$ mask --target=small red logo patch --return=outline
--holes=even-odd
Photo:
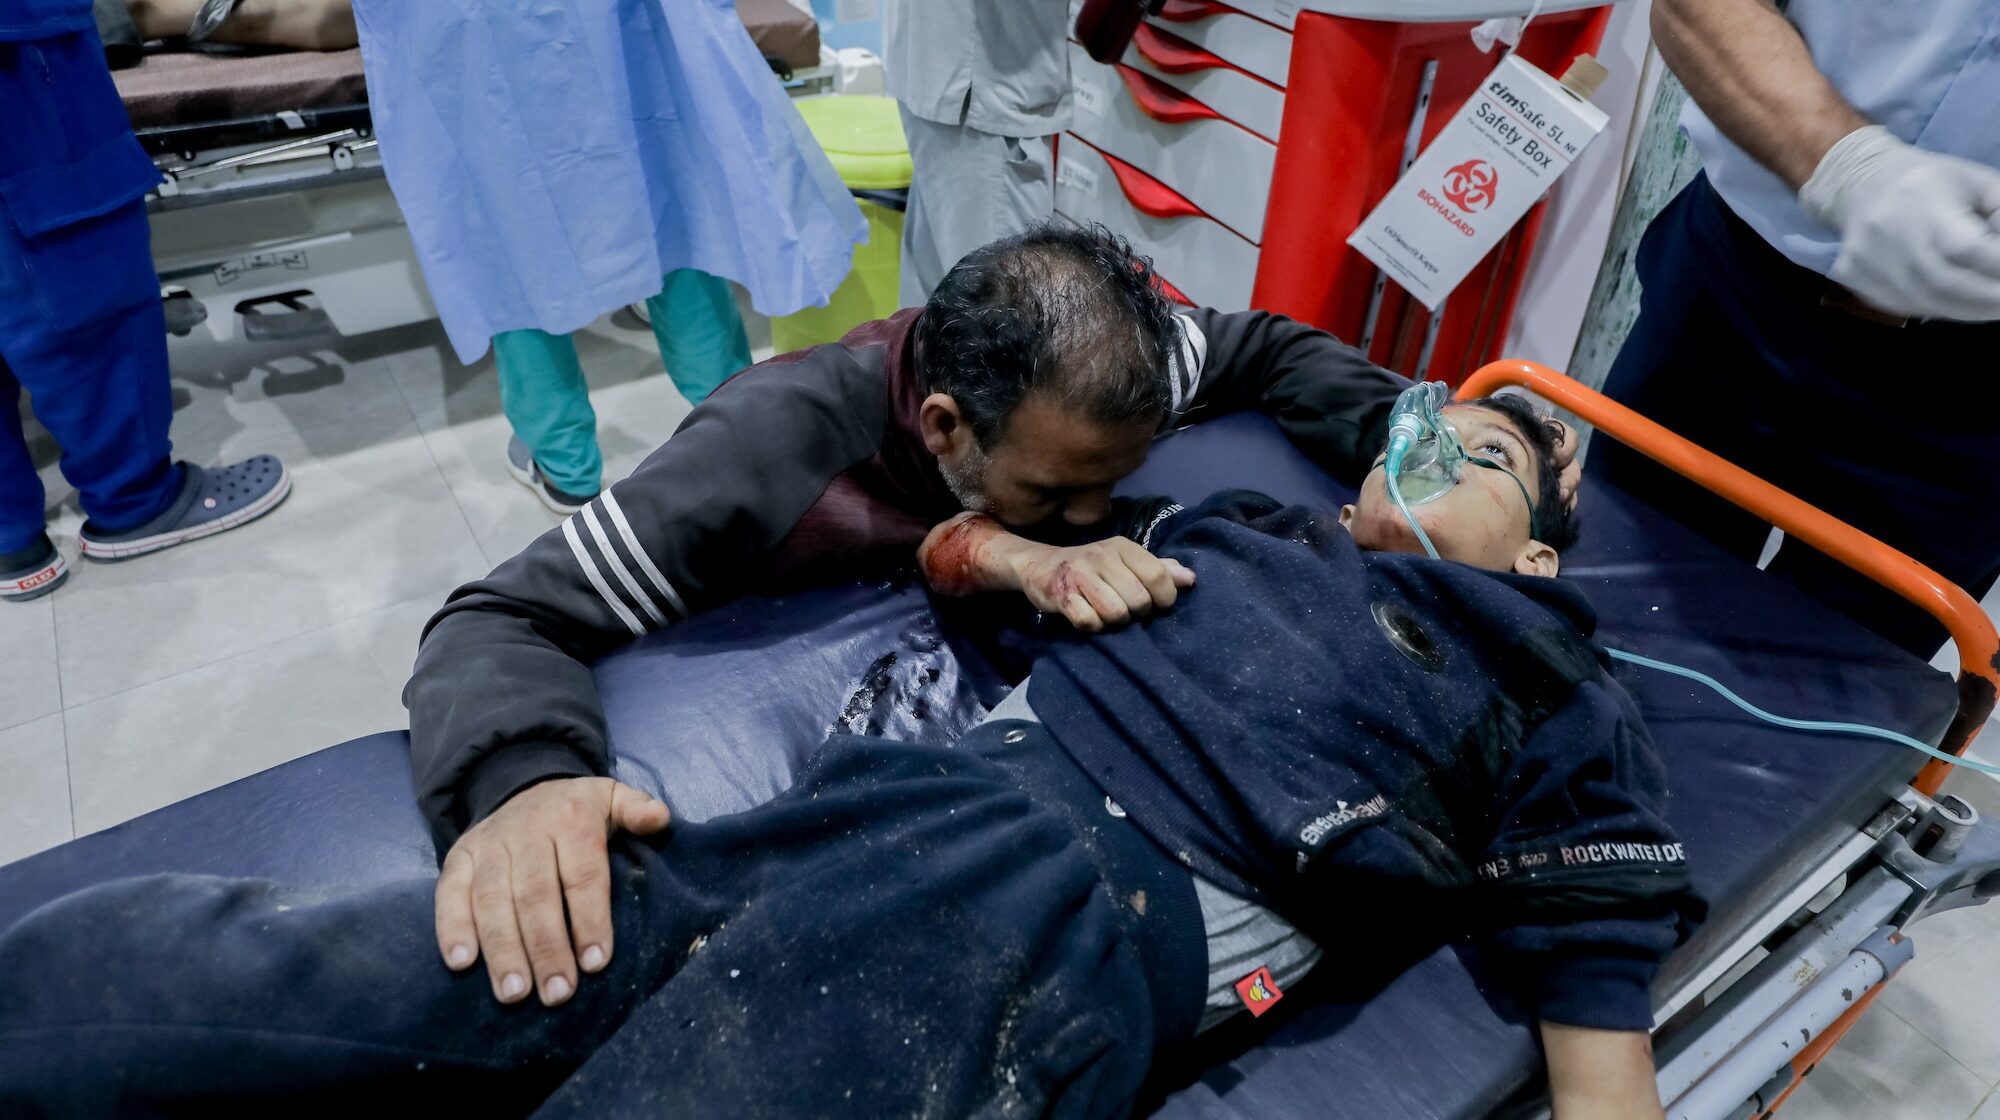
[[[1236,983],[1234,988],[1247,1009],[1255,1016],[1259,1017],[1272,1008],[1284,995],[1275,983],[1265,966],[1259,968]]]
[[[17,586],[17,591],[26,591],[40,586],[53,580],[58,573],[53,566],[23,580]]]

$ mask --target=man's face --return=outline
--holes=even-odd
[[[1054,400],[1033,393],[1022,399],[1008,419],[1000,440],[982,450],[949,395],[935,394],[924,403],[922,420],[927,447],[938,457],[940,470],[962,505],[1013,527],[1026,527],[1058,517],[1075,526],[1095,523],[1108,515],[1112,486],[1142,465],[1157,428],[1152,422],[1112,427],[1075,416]]]
[[[1505,472],[1467,463],[1458,484],[1436,499],[1410,508],[1442,558],[1490,570],[1553,576],[1557,570],[1556,552],[1532,538],[1532,503],[1539,503],[1536,463],[1531,444],[1505,415],[1481,407],[1447,406],[1444,414],[1456,429],[1469,454],[1496,462]],[[1341,520],[1364,549],[1422,554],[1423,549],[1408,521],[1387,495],[1385,462],[1379,458],[1362,486],[1356,503],[1342,508]]]

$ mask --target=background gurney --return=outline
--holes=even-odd
[[[366,105],[366,87],[359,47],[336,51],[284,51],[250,54],[215,54],[179,51],[149,54],[136,66],[113,75],[133,126],[155,154],[173,150],[152,130],[272,117],[282,112],[341,108]]]
[[[315,120],[338,119],[343,126],[367,132],[367,116],[325,117],[336,110],[365,109],[368,99],[360,48],[331,51],[157,51],[145,55],[137,65],[113,73],[135,130],[153,155],[191,154],[229,133],[250,139],[308,132]],[[737,12],[760,52],[783,72],[807,69],[820,65],[818,27],[812,17],[783,0],[737,0]],[[210,142],[197,145],[193,128],[210,130]]]
[[[1005,687],[986,661],[916,588],[862,585],[728,607],[632,645],[596,667],[621,777],[662,794],[685,816],[774,793],[829,727],[945,739],[964,729]],[[1274,1032],[1239,1026],[1207,1041],[1207,1061],[1161,1083],[1160,1115],[1274,1117],[1470,1117],[1533,1111],[1539,1064],[1531,1032],[1469,946],[1446,946],[1384,981],[1385,963],[1333,944],[1311,987],[1320,998],[1287,1001]],[[1923,760],[1887,743],[1783,732],[1754,723],[1686,681],[1620,671],[1644,708],[1670,769],[1670,817],[1688,847],[1695,880],[1715,905],[1711,923],[1673,959],[1656,996],[1671,1005],[1798,910],[1828,868],[1867,850]],[[1719,674],[1768,708],[1859,719],[1935,739],[1957,706],[1950,680],[1703,541],[1663,515],[1602,486],[1585,490],[1585,542],[1566,559],[1566,575],[1589,590],[1610,641]],[[434,873],[433,855],[412,803],[403,733],[387,733],[340,745],[0,869],[0,922],[88,882],[165,870],[260,876],[335,890]],[[1252,485],[1284,499],[1337,503],[1345,492],[1297,456],[1267,420],[1244,415],[1171,436],[1126,490],[1194,499],[1226,485]]]
[[[296,338],[332,333],[350,336],[427,320],[435,315],[400,213],[387,187],[374,141],[361,50],[222,52],[156,51],[113,75],[138,137],[165,179],[150,200],[157,271],[168,290],[169,328],[183,335],[201,322],[220,340]],[[782,75],[819,66],[818,24],[784,0],[738,0],[737,11],[758,48]]]

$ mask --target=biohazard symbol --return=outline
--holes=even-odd
[[[1452,167],[1443,178],[1442,192],[1445,198],[1467,213],[1476,213],[1489,207],[1495,200],[1497,188],[1497,171],[1483,160],[1473,159]]]

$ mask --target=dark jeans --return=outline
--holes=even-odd
[[[818,1117],[1021,1115],[1116,1116],[1128,1111],[1154,1054],[1159,980],[1147,977],[1147,940],[1101,878],[1096,840],[1087,850],[1069,819],[1020,793],[1007,754],[1056,750],[1046,736],[1015,736],[1004,723],[975,732],[956,750],[845,736],[830,740],[788,793],[752,811],[675,829],[660,843],[619,843],[614,860],[615,959],[560,1009],[497,1003],[481,968],[453,976],[440,963],[432,932],[431,881],[329,899],[268,883],[179,875],[112,882],[45,906],[0,934],[0,1115],[409,1115],[430,1107],[468,1115]],[[1199,915],[1195,916],[1193,982],[1171,998],[1190,1029],[1201,1000]]]
[[[2000,574],[2000,324],[1922,322],[1896,328],[1821,305],[1827,281],[1787,260],[1735,215],[1700,176],[1651,223],[1638,252],[1637,273],[1643,286],[1641,312],[1606,381],[1606,394],[1925,563],[1979,598]],[[1906,602],[1805,545],[1788,540],[1768,569],[1922,658],[1929,659],[1947,637],[1942,627]],[[1756,558],[1770,527],[1606,438],[1591,448],[1587,471],[1659,506],[1745,557]]]

